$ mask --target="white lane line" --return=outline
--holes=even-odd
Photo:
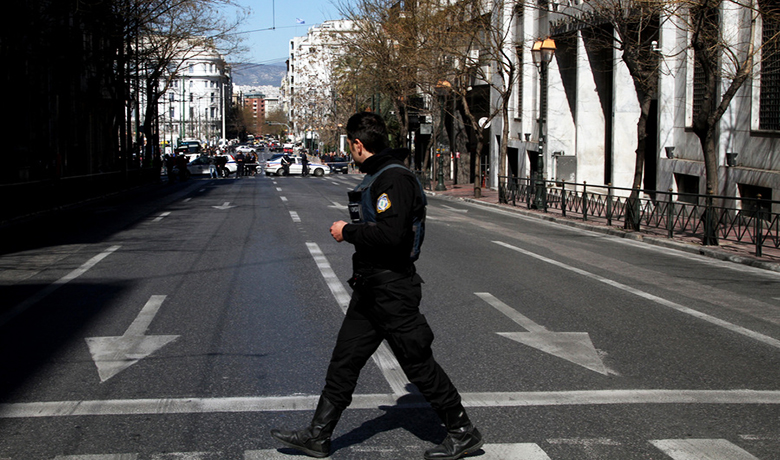
[[[138,454],[134,453],[127,453],[123,454],[104,454],[88,455],[90,454],[82,455],[59,455],[53,458],[56,460],[135,460],[138,458]]]
[[[171,212],[164,212],[154,219],[153,220],[152,222],[158,222],[160,221],[171,214]]]
[[[64,285],[82,275],[106,257],[120,248],[122,246],[116,245],[110,247],[101,253],[93,257],[79,267],[20,303],[11,309],[0,315],[0,326],[2,326],[15,317],[23,312],[31,306],[49,295]]]
[[[381,370],[391,388],[394,395],[403,395],[408,394],[407,386],[409,382],[392,352],[384,341],[372,357],[372,358]],[[342,283],[337,277],[331,267],[328,261],[316,243],[312,242],[307,242],[306,244],[322,275],[335,298],[339,306],[346,315],[351,296],[347,292]]]
[[[282,190],[282,188],[281,187],[277,187],[276,190],[277,191],[281,192]]]
[[[183,201],[183,203],[186,203],[192,200],[192,198],[190,197],[186,198]]]
[[[654,302],[677,311],[700,319],[728,330],[771,346],[780,349],[780,341],[768,336],[748,329],[720,319],[707,314],[640,290],[618,282],[537,254],[503,242],[497,241],[493,242],[507,248],[542,261],[576,273]]]
[[[284,196],[280,196],[281,201],[283,202],[287,202],[289,200]]]
[[[451,211],[456,212],[466,213],[469,211],[466,209],[462,209],[453,207],[446,205],[441,205],[441,207]]]
[[[739,447],[724,439],[667,439],[665,440],[655,440],[649,442],[675,460],[760,460]]]
[[[289,211],[291,217],[294,223],[299,223],[301,222],[301,219],[296,211]]]
[[[228,413],[306,411],[315,409],[320,395],[298,395],[294,396],[266,397],[182,398],[91,400],[54,401],[0,404],[0,419],[81,416],[133,415],[151,414],[155,415],[197,413]],[[780,391],[738,390],[594,390],[588,391],[532,392],[480,393],[462,393],[463,405],[467,407],[529,407],[646,404],[704,404],[721,405],[744,404],[780,405]],[[429,406],[422,397],[392,394],[356,394],[349,409],[375,409],[381,406],[394,406],[400,408],[417,408]]]

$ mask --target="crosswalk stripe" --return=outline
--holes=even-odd
[[[758,458],[728,441],[723,439],[667,439],[650,441],[653,445],[675,460],[758,460]]]
[[[516,459],[531,460],[550,460],[550,458],[537,444],[531,443],[520,443],[514,444],[508,443],[506,444],[485,444],[483,447],[485,454],[478,457],[481,460],[512,460]]]
[[[280,452],[275,449],[266,449],[264,450],[259,450],[245,451],[243,459],[246,460],[288,460],[296,458],[298,457],[291,457],[289,454]]]
[[[55,457],[55,460],[137,460],[138,454],[133,453],[129,454],[108,454],[86,455],[60,455]]]
[[[151,460],[219,460],[225,457],[222,452],[180,452],[178,453],[165,453],[155,454],[151,456]]]
[[[532,443],[506,443],[504,444],[485,444],[482,449],[485,452],[477,457],[481,460],[515,460],[519,459],[528,460],[551,460],[549,456],[536,444]],[[289,454],[282,453],[274,449],[245,451],[244,456],[244,460],[289,460]]]
[[[648,441],[673,460],[760,460],[736,445],[724,439],[664,439]],[[483,460],[551,460],[550,456],[536,443],[495,443],[484,445],[478,459]],[[224,457],[222,452],[170,452],[153,454],[149,458],[153,460],[217,460]],[[244,451],[243,460],[290,460],[289,449],[280,449],[272,449],[250,450]],[[54,460],[138,460],[140,454],[134,453],[115,454],[58,455]],[[376,453],[380,451],[384,454],[398,452],[398,446],[385,448],[358,446],[345,447],[343,451],[353,453],[363,451]],[[590,441],[607,445],[620,445],[620,443],[604,438],[595,438]],[[570,444],[572,439],[555,439],[559,441],[551,444]],[[406,446],[406,450],[417,448],[411,446]],[[577,442],[585,442],[589,440],[578,439]]]

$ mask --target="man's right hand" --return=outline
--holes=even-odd
[[[330,232],[334,239],[338,242],[344,241],[343,234],[343,229],[347,222],[343,221],[334,222],[330,228]]]

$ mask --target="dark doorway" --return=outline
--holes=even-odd
[[[519,160],[518,149],[509,147],[507,151],[508,163],[508,170],[507,172],[509,177],[520,177],[519,168]]]
[[[647,136],[645,146],[644,188],[646,190],[655,191],[657,186],[657,175],[658,149],[658,100],[652,100],[651,103],[646,126]]]

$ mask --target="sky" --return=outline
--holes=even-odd
[[[289,54],[289,41],[294,37],[307,35],[309,27],[326,21],[340,18],[338,12],[332,0],[237,0],[238,4],[251,9],[251,14],[239,31],[245,39],[244,43],[249,49],[244,61],[249,63],[262,64],[284,63]],[[228,61],[235,61],[233,56],[227,56]]]

